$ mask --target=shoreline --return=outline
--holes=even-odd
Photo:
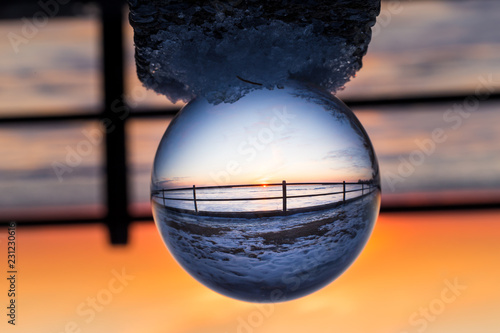
[[[264,217],[283,216],[287,216],[299,213],[304,213],[335,208],[350,203],[367,196],[376,191],[377,189],[373,190],[360,196],[343,201],[339,201],[327,204],[300,208],[295,208],[284,211],[280,210],[258,211],[227,212],[205,211],[200,211],[196,212],[193,210],[165,206],[153,201],[152,204],[158,205],[162,208],[168,211],[172,211],[178,213],[188,214],[194,216],[220,217],[235,218],[257,218]]]

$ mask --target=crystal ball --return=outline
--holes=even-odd
[[[151,198],[155,223],[168,249],[180,265],[193,277],[216,292],[240,300],[252,302],[280,302],[295,299],[319,290],[341,275],[354,261],[368,240],[378,215],[380,204],[380,183],[378,163],[369,137],[351,110],[338,99],[330,94],[301,84],[292,83],[280,88],[255,90],[233,103],[210,104],[205,98],[196,98],[186,105],[171,123],[159,144],[152,175]]]

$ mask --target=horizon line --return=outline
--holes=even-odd
[[[264,183],[242,184],[238,184],[216,185],[203,185],[199,186],[195,184],[177,187],[165,187],[161,189],[173,190],[190,189],[195,188],[199,189],[218,188],[246,187],[272,186],[281,186],[284,184],[293,186],[296,185],[341,185],[345,183],[350,185],[354,184],[373,183],[375,179],[372,178],[367,180],[363,179],[359,179],[356,181],[346,181],[324,182],[288,182],[285,180],[281,182],[277,183]],[[165,181],[157,183],[160,184]]]

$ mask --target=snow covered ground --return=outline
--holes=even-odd
[[[332,209],[290,215],[258,218],[205,217],[171,211],[153,201],[153,207],[155,220],[165,242],[177,261],[194,277],[202,283],[219,293],[242,300],[256,302],[275,302],[289,300],[303,296],[319,289],[340,275],[355,259],[367,241],[377,217],[380,204],[380,193],[375,191],[356,200]]]

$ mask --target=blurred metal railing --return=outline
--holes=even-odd
[[[0,124],[17,124],[44,123],[97,120],[108,126],[113,125],[115,129],[111,131],[106,131],[104,164],[106,172],[106,180],[105,185],[107,213],[104,222],[109,230],[110,242],[114,244],[125,244],[128,240],[128,226],[132,219],[136,221],[152,219],[152,215],[142,216],[130,216],[127,209],[129,203],[126,152],[126,141],[125,124],[130,119],[139,118],[168,117],[176,114],[179,109],[157,110],[131,110],[124,99],[123,32],[123,10],[126,0],[76,0],[72,2],[95,3],[100,7],[101,13],[100,19],[102,28],[101,35],[103,74],[104,108],[98,113],[90,113],[86,109],[66,115],[0,117]],[[445,95],[378,98],[349,100],[343,100],[351,108],[370,106],[408,105],[417,103],[422,104],[431,104],[461,102],[475,93],[470,93]],[[432,206],[386,206],[382,204],[381,212],[393,212],[477,209],[500,209],[500,198],[497,202],[489,203],[452,204]],[[18,226],[36,226],[78,224],[103,223],[102,218],[89,218],[85,219],[75,218],[56,220],[16,220]],[[2,0],[2,7],[12,3],[22,4],[28,15],[38,4],[38,0],[18,0],[14,1]],[[487,98],[491,101],[500,100],[500,93],[494,93]],[[115,112],[117,104],[123,110],[128,111],[124,117]],[[58,15],[68,15],[69,11],[66,7]],[[0,225],[8,225],[10,221],[0,221]],[[6,12],[2,12],[1,18],[6,16]]]

